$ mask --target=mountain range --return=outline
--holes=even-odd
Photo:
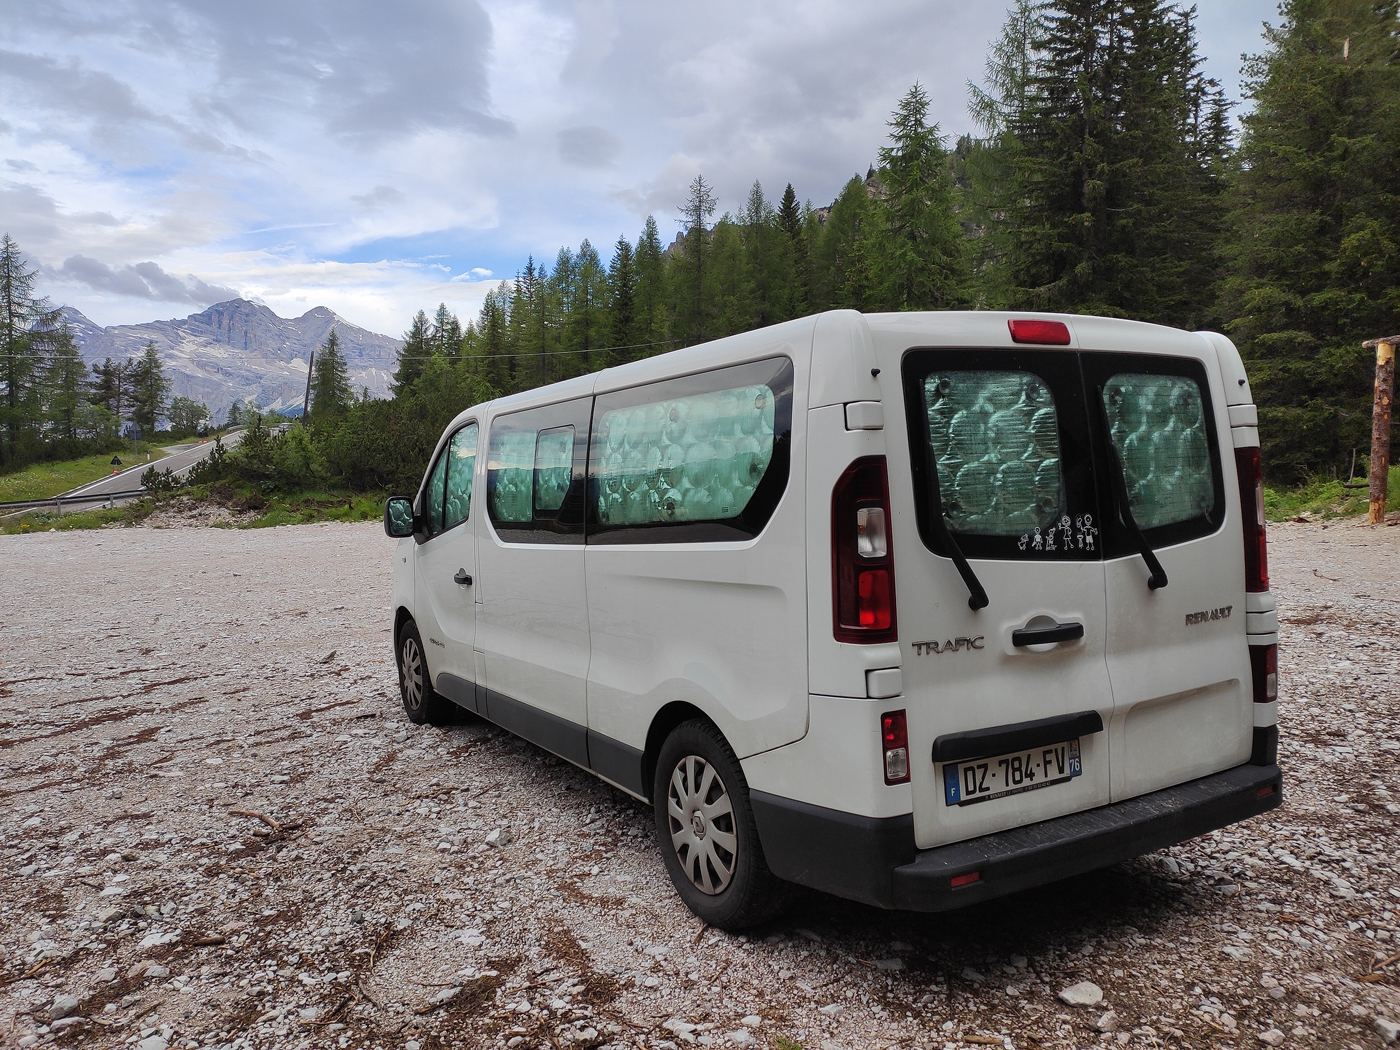
[[[70,306],[61,310],[85,361],[90,364],[139,357],[147,342],[154,342],[170,380],[172,394],[206,403],[217,423],[226,419],[232,403],[260,405],[266,411],[300,414],[306,387],[310,351],[324,343],[334,325],[355,391],[367,388],[375,396],[387,396],[402,341],[350,324],[326,307],[317,307],[294,319],[282,318],[265,306],[237,298],[180,319],[101,327]]]

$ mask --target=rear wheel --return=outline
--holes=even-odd
[[[690,910],[708,924],[724,930],[741,930],[775,916],[787,901],[786,887],[767,867],[749,802],[747,783],[733,751],[713,724],[697,719],[679,725],[665,741],[658,756],[653,792],[658,838],[672,883]]]
[[[402,702],[409,720],[416,724],[446,724],[451,721],[454,713],[452,704],[433,689],[421,639],[414,622],[409,619],[400,629],[396,653]]]

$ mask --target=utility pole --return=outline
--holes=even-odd
[[[307,418],[309,407],[309,395],[314,364],[315,347],[310,350],[308,365],[308,374],[304,398],[302,422],[304,426],[307,422]]]
[[[1365,342],[1362,347],[1376,350],[1376,362],[1373,409],[1372,445],[1369,480],[1368,524],[1375,525],[1383,522],[1387,498],[1390,451],[1390,427],[1395,368],[1395,346],[1400,343],[1400,334]]]

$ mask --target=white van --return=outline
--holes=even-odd
[[[1275,607],[1268,586],[1256,412],[1239,354],[1224,336],[1088,316],[956,312],[867,315],[839,310],[684,349],[476,406],[460,414],[444,432],[418,495],[387,502],[385,530],[396,538],[392,628],[405,708],[414,721],[436,721],[464,707],[652,804],[670,878],[693,913],[719,928],[741,928],[771,915],[792,882],[880,907],[935,911],[995,897],[1153,851],[1278,806]]]

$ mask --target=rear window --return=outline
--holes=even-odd
[[[1213,516],[1216,500],[1201,389],[1194,379],[1182,376],[1120,372],[1108,378],[1101,392],[1111,438],[1122,463],[1131,511],[1140,528],[1146,530]]]
[[[903,369],[919,527],[926,546],[947,557],[934,516],[936,507],[950,536],[967,557],[1025,560],[1093,560],[1101,556],[1090,444],[1084,423],[1083,386],[1075,354],[1060,351],[912,350],[906,356]]]
[[[1032,373],[1021,371],[972,371],[938,370],[928,376],[923,387],[929,439],[935,458],[943,503],[950,528],[957,532],[994,536],[1019,536],[1030,530],[1047,530],[1066,513],[1057,413],[1054,398],[1045,382]]]

